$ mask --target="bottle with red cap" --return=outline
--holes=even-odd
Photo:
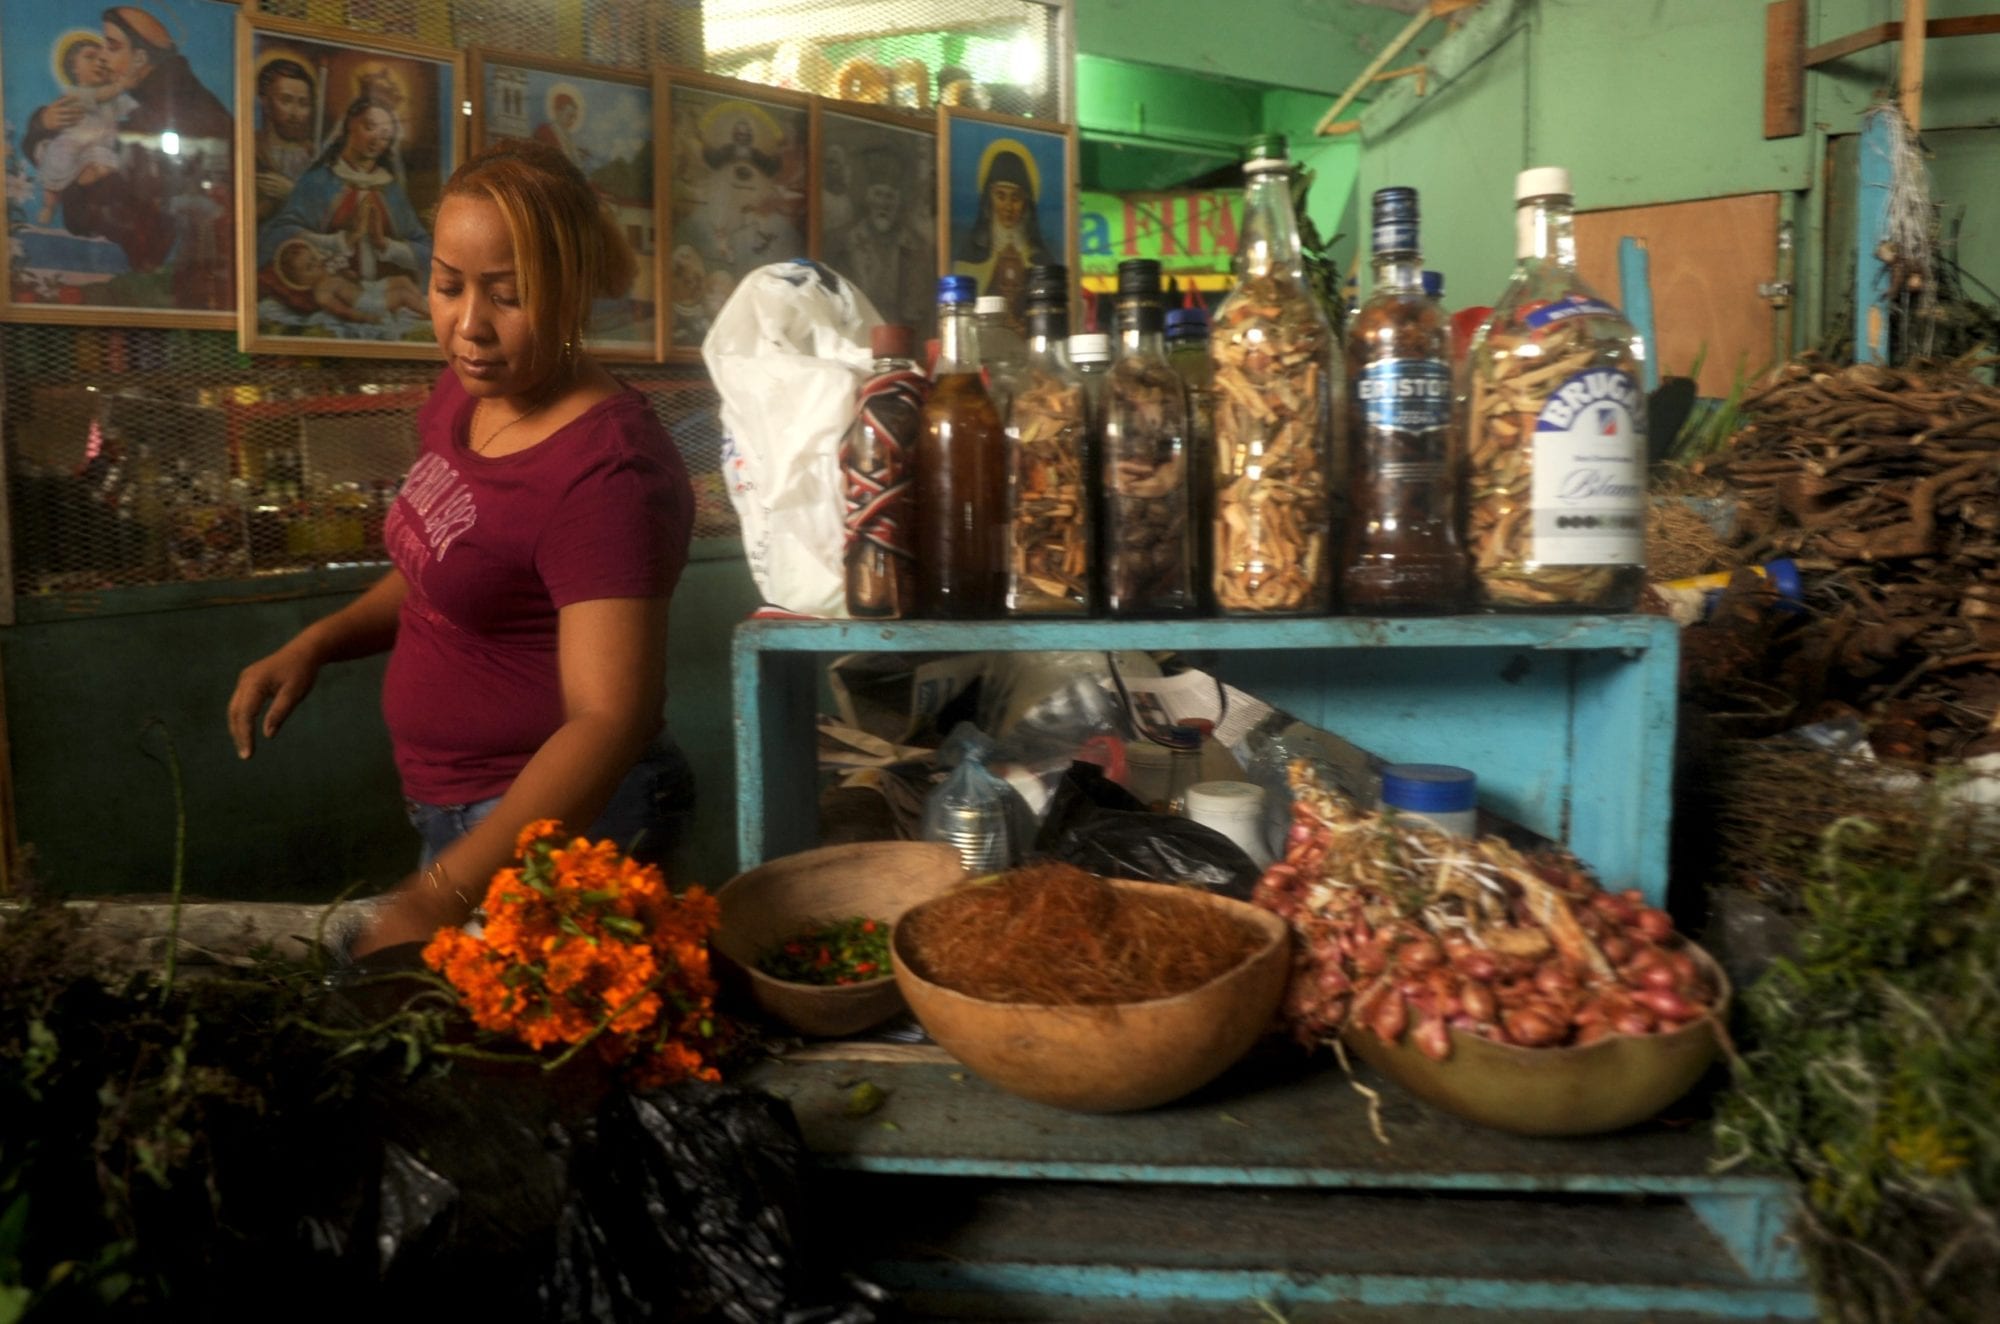
[[[839,451],[845,511],[845,587],[848,613],[854,617],[888,619],[913,614],[916,605],[910,504],[917,447],[923,427],[923,407],[930,383],[911,358],[913,332],[905,325],[881,325],[870,332],[874,369],[860,390],[855,417]]]

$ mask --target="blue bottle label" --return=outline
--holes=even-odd
[[[1427,434],[1449,428],[1452,402],[1450,370],[1443,361],[1434,359],[1388,358],[1365,364],[1356,388],[1367,427],[1406,433]]]
[[[1585,317],[1622,318],[1619,310],[1603,301],[1576,294],[1570,294],[1541,306],[1526,314],[1521,320],[1527,327],[1538,330],[1567,321]]]

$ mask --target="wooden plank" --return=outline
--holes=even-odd
[[[1771,139],[1796,136],[1803,132],[1804,40],[1804,0],[1771,0],[1766,9],[1766,43],[1764,61],[1764,138]]]
[[[1889,197],[1893,186],[1889,126],[1885,113],[1865,115],[1859,150],[1859,187],[1856,197],[1856,239],[1854,253],[1854,361],[1861,363],[1883,363],[1888,359],[1888,268],[1877,253],[1887,229]]]
[[[1628,235],[1644,241],[1647,251],[1661,375],[1686,375],[1698,354],[1704,361],[1697,388],[1703,397],[1726,398],[1740,365],[1752,374],[1772,360],[1776,312],[1757,292],[1758,283],[1773,280],[1781,198],[1775,192],[1578,213],[1575,222],[1579,269],[1584,281],[1603,295],[1618,289],[1619,242]]]
[[[886,1174],[1160,1183],[1197,1186],[1603,1195],[1784,1197],[1787,1184],[1768,1175],[1712,1172],[1713,1141],[1698,1096],[1668,1108],[1665,1118],[1612,1134],[1571,1139],[1519,1137],[1474,1125],[1429,1107],[1363,1065],[1356,1078],[1378,1091],[1389,1145],[1377,1143],[1368,1120],[1369,1102],[1352,1088],[1328,1055],[1305,1060],[1288,1047],[1261,1048],[1210,1085],[1178,1102],[1138,1113],[1095,1115],[1064,1112],[999,1090],[956,1064],[819,1061],[779,1060],[748,1068],[742,1082],[788,1100],[810,1150],[840,1169]],[[853,1081],[863,1075],[888,1095],[882,1109],[857,1118],[847,1112]]]
[[[1338,120],[1340,113],[1367,87],[1381,70],[1432,21],[1433,15],[1428,7],[1418,11],[1411,20],[1376,56],[1360,73],[1336,102],[1322,116],[1314,129],[1315,135],[1326,135]]]
[[[1900,23],[1889,22],[1873,26],[1811,48],[1806,52],[1803,63],[1805,67],[1811,68],[1896,39],[1901,33]]]
[[[1904,0],[1899,67],[1899,103],[1912,134],[1921,129],[1927,0]]]
[[[1643,385],[1648,393],[1658,388],[1660,376],[1658,342],[1651,289],[1650,258],[1644,239],[1624,235],[1619,244],[1619,305],[1644,344]]]
[[[1981,15],[1928,20],[1925,30],[1926,36],[1931,39],[1960,36],[2000,34],[2000,14]]]
[[[1803,67],[1810,68],[1901,38],[1904,30],[1902,22],[1888,22],[1875,25],[1807,49],[1802,60]],[[1925,36],[1930,39],[2000,33],[2000,13],[1927,20],[1924,26]]]

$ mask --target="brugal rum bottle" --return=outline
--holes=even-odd
[[[1418,201],[1413,188],[1384,188],[1372,199],[1373,294],[1359,310],[1347,339],[1350,423],[1350,504],[1343,560],[1342,591],[1347,610],[1357,614],[1448,613],[1462,608],[1468,595],[1470,566],[1458,535],[1458,469],[1453,444],[1449,324],[1439,304],[1424,292],[1418,234]]]
[[[989,619],[1003,616],[1006,580],[1007,454],[1002,422],[981,377],[977,330],[973,311],[974,283],[970,277],[948,276],[938,280],[940,347],[924,412],[916,465],[915,552],[919,614],[934,619]]]

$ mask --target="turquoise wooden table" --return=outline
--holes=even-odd
[[[1390,1145],[1373,1139],[1363,1101],[1336,1071],[1300,1068],[1294,1056],[1249,1063],[1181,1105],[1101,1118],[1060,1112],[995,1091],[933,1049],[904,1051],[920,1060],[860,1061],[836,1045],[759,1069],[755,1082],[788,1097],[834,1186],[846,1259],[906,1296],[920,1319],[1214,1320],[1526,1323],[1530,1321],[1812,1319],[1814,1306],[1784,1235],[1791,1190],[1777,1179],[1709,1173],[1710,1139],[1700,1113],[1610,1137],[1565,1141],[1519,1139],[1456,1122],[1378,1080]],[[1664,618],[1554,616],[1153,622],[964,622],[753,621],[736,628],[733,657],[741,867],[817,844],[815,723],[821,668],[842,653],[1168,649],[1272,706],[1393,761],[1442,761],[1475,769],[1486,807],[1568,845],[1612,887],[1640,886],[1657,904],[1666,894],[1679,631]],[[861,1118],[847,1115],[848,1092],[863,1078],[888,1091],[887,1105]]]
[[[1814,1318],[1813,1301],[1784,1232],[1790,1187],[1772,1178],[1709,1172],[1710,1141],[1699,1098],[1657,1123],[1612,1136],[1564,1140],[1518,1138],[1456,1121],[1363,1069],[1360,1079],[1380,1093],[1386,1146],[1372,1135],[1366,1102],[1324,1055],[1310,1064],[1288,1050],[1266,1049],[1190,1099],[1143,1113],[1097,1116],[1067,1113],[998,1092],[931,1047],[903,1051],[936,1060],[860,1061],[829,1044],[806,1060],[782,1059],[759,1066],[750,1082],[788,1099],[827,1178],[842,1262],[900,1294],[917,1318],[1146,1319],[1420,1320],[1734,1320]],[[851,1116],[848,1100],[863,1080],[887,1095],[876,1111]]]
[[[1665,895],[1678,655],[1678,628],[1662,617],[1467,617],[1414,619],[1324,618],[1287,620],[918,622],[752,620],[736,627],[733,657],[740,869],[817,844],[815,723],[820,672],[829,659],[852,652],[959,652],[997,650],[1175,650],[1255,698],[1390,760],[1452,763],[1476,770],[1485,807],[1570,846],[1612,888],[1640,886],[1657,904]]]

